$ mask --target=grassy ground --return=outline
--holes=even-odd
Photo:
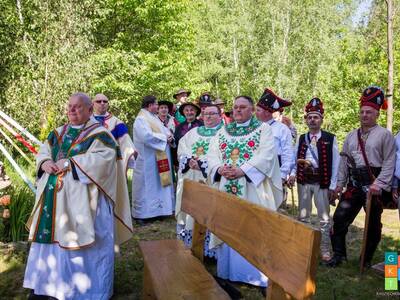
[[[371,270],[366,272],[362,277],[358,273],[358,258],[360,251],[364,213],[361,212],[351,227],[347,239],[349,262],[345,265],[335,269],[329,269],[322,266],[318,267],[317,280],[317,293],[315,299],[377,299],[376,293],[384,290],[384,279]],[[175,222],[173,218],[168,218],[161,221],[156,221],[145,227],[135,227],[135,237],[130,241],[122,246],[121,254],[116,260],[114,289],[115,293],[113,299],[141,299],[143,261],[138,248],[138,240],[166,239],[175,237]],[[22,288],[22,281],[26,256],[25,252],[0,249],[0,299],[26,299],[27,291]],[[400,225],[397,211],[386,210],[383,215],[383,237],[375,256],[374,262],[383,261],[385,251],[400,251]],[[243,285],[237,285],[246,299],[263,299],[258,289]],[[216,270],[214,265],[206,265],[211,270]],[[378,299],[387,299],[382,296]]]

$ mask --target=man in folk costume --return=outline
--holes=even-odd
[[[273,118],[273,113],[280,110],[281,108],[292,105],[292,103],[279,97],[270,89],[265,89],[265,90],[256,106],[256,115],[259,120],[270,125],[274,136],[275,147],[278,157],[283,185],[285,185],[291,170],[294,164],[293,155],[293,147],[292,138],[290,130],[287,126]],[[285,187],[284,189],[284,197],[283,206],[285,206],[287,192]]]
[[[221,128],[210,142],[210,148],[207,155],[208,163],[208,182],[218,189],[235,195],[253,203],[276,211],[282,202],[282,183],[278,160],[275,148],[273,133],[269,125],[258,120],[253,116],[254,108],[253,100],[247,96],[239,96],[234,100],[233,117],[235,121]],[[210,244],[211,249],[219,244],[217,258],[217,275],[222,278],[266,287],[267,283],[267,278],[232,248],[222,243],[212,234]]]
[[[178,145],[180,140],[187,132],[193,128],[198,127],[203,125],[203,122],[197,119],[201,112],[200,108],[195,104],[190,102],[186,102],[179,107],[181,114],[185,116],[185,121],[181,123],[177,126],[175,130],[174,137],[176,145]],[[177,156],[177,149],[176,147],[172,149],[173,151],[173,155],[174,165],[177,167],[179,163]]]
[[[158,105],[155,96],[148,95],[144,97],[142,101],[142,107],[133,125],[134,133],[134,145],[139,154],[135,166],[132,185],[133,192],[132,209],[132,216],[137,219],[141,220],[155,217],[171,215],[175,206],[174,190],[172,182],[170,146],[174,143],[172,133],[163,124],[157,116]],[[138,222],[143,224],[143,221]]]
[[[180,106],[188,101],[188,97],[190,96],[191,92],[191,91],[183,89],[179,89],[173,96],[173,98],[175,98],[177,102],[176,105],[176,109],[174,117],[179,124],[184,122],[185,121],[185,117],[180,110]]]
[[[346,186],[346,191],[341,195],[338,206],[333,217],[333,230],[331,239],[334,255],[328,265],[331,267],[335,267],[347,259],[346,246],[346,235],[349,227],[361,209],[366,206],[367,193],[371,193],[372,198],[365,252],[364,263],[363,267],[369,267],[375,251],[380,241],[382,228],[381,217],[383,210],[383,200],[392,195],[388,195],[391,188],[396,159],[396,150],[395,141],[390,131],[377,124],[380,109],[386,109],[386,103],[383,90],[375,85],[365,89],[360,98],[360,111],[359,115],[361,127],[350,132],[344,141],[339,169],[336,193],[340,194]]]
[[[27,262],[23,286],[32,289],[31,299],[44,295],[62,299],[109,299],[113,293],[114,259],[114,250],[116,246],[132,237],[132,229],[128,193],[122,159],[117,142],[103,126],[92,118],[92,102],[86,94],[76,93],[70,97],[68,105],[68,115],[69,123],[52,131],[47,140],[41,147],[37,157],[37,186],[36,201],[27,225],[29,229],[29,239],[32,243]]]
[[[327,261],[331,258],[330,251],[331,247],[330,242],[330,202],[334,195],[334,191],[336,187],[338,167],[340,161],[336,136],[320,128],[323,122],[324,109],[322,101],[318,98],[312,98],[305,108],[305,120],[310,132],[301,135],[295,149],[295,158],[297,162],[289,180],[289,185],[293,185],[296,177],[299,203],[299,220],[305,223],[311,223],[310,217],[312,209],[312,200],[314,197],[314,202],[317,209],[320,230],[322,237],[320,246],[321,256],[323,261]]]
[[[108,111],[109,107],[109,99],[103,94],[96,94],[92,101],[93,105],[93,114],[96,120],[98,121],[111,132],[113,136],[117,141],[121,150],[122,155],[125,168],[125,172],[129,168],[133,169],[137,153],[134,149],[134,145],[132,140],[129,135],[128,128],[125,123],[124,123]]]
[[[173,109],[173,103],[169,101],[165,100],[161,100],[163,101],[158,101],[158,117],[164,125],[164,126],[170,130],[173,135],[175,131],[175,120],[173,116],[172,117]]]
[[[175,215],[177,220],[177,228],[178,238],[182,239],[188,247],[192,246],[191,245],[193,225],[194,225],[193,218],[181,211],[181,202],[183,190],[183,183],[184,179],[189,179],[201,182],[206,182],[208,169],[207,166],[207,154],[210,147],[210,140],[223,125],[220,110],[217,105],[211,105],[206,107],[203,114],[204,120],[204,126],[197,127],[192,129],[180,140],[178,148],[179,167]],[[207,256],[215,256],[214,252],[208,250],[208,245],[205,245],[205,251]],[[206,237],[206,241],[208,241],[208,237]]]
[[[201,111],[201,113],[199,117],[197,118],[202,121],[203,121],[203,115],[205,108],[213,104],[213,96],[208,92],[203,92],[197,100],[198,106],[200,107]]]
[[[203,126],[203,122],[196,118],[200,115],[201,111],[200,107],[193,103],[189,102],[186,103],[182,104],[179,109],[180,112],[185,116],[186,120],[182,123],[179,124],[176,128],[174,136],[175,138],[176,143],[179,144],[179,140],[190,130],[195,127]]]

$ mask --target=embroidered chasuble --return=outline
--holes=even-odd
[[[218,189],[238,196],[256,204],[275,210],[278,208],[282,200],[282,186],[278,162],[271,128],[265,124],[252,117],[248,126],[238,126],[236,122],[231,123],[223,127],[210,142],[210,150],[208,154],[209,166],[209,174],[214,175],[208,178],[210,182],[218,187]],[[217,182],[214,177],[218,168],[224,165],[228,165],[242,168],[247,176],[232,180],[229,180],[223,177]],[[262,182],[252,182],[251,177],[251,171],[245,172],[253,167],[262,177]]]
[[[246,124],[231,123],[220,129],[210,142],[210,146],[208,154],[208,180],[209,184],[222,191],[236,195],[243,199],[253,203],[273,210],[277,210],[282,201],[283,196],[282,189],[282,183],[279,165],[274,143],[274,139],[271,127],[253,117]],[[217,271],[219,277],[235,281],[239,281],[261,286],[267,286],[267,278],[235,251],[218,239],[215,235],[211,235],[210,248],[217,247]],[[231,180],[221,176],[217,172],[218,168],[225,165],[240,167],[246,176]]]
[[[206,182],[207,176],[207,155],[209,148],[210,141],[217,131],[222,127],[222,123],[214,128],[208,128],[204,126],[196,127],[192,129],[186,134],[182,138],[179,143],[178,150],[179,167],[177,189],[175,214],[178,224],[186,224],[185,220],[187,217],[185,213],[181,212],[181,204],[183,189],[183,180],[187,179]],[[189,166],[189,162],[191,158],[197,159],[200,170],[191,169]],[[189,217],[189,223],[193,225],[193,220]],[[193,229],[190,225],[188,229]]]
[[[113,209],[115,222],[115,242],[119,244],[129,239],[132,235],[132,225],[130,215],[128,192],[120,150],[114,138],[94,119],[90,119],[82,128],[74,128],[67,124],[51,132],[37,155],[37,172],[38,176],[36,200],[34,208],[26,226],[30,229],[29,240],[38,243],[56,243],[67,249],[78,249],[95,243],[94,232],[95,211],[98,204],[99,193],[103,193],[108,201],[111,201]],[[47,174],[40,169],[43,162],[50,160],[57,161],[64,158],[69,159],[69,165],[67,170],[59,174]],[[78,176],[79,172],[85,175],[89,180],[88,184],[81,184]]]
[[[178,237],[184,241],[187,246],[191,245],[192,232],[194,224],[194,221],[192,217],[181,211],[181,205],[183,189],[183,183],[184,179],[188,179],[200,182],[206,182],[207,178],[208,165],[207,160],[207,154],[209,150],[210,142],[212,138],[222,126],[222,123],[213,128],[208,128],[204,126],[197,127],[192,129],[180,140],[178,149],[179,166],[176,201],[175,214],[177,221],[177,231]],[[207,232],[205,248],[205,255],[212,257],[216,254],[209,250],[208,247],[209,234]],[[192,158],[197,160],[200,171],[189,167],[189,162]]]
[[[58,176],[52,173],[49,177],[44,193],[44,201],[42,210],[39,219],[38,229],[37,230],[34,241],[41,243],[52,243],[54,235],[53,233],[54,211],[54,199],[55,197],[57,180]],[[75,139],[77,138],[80,132],[80,129],[71,127],[68,127],[67,131],[64,135],[62,140],[61,147],[56,146],[52,148],[52,152],[53,162],[63,158],[68,158],[68,152]],[[61,180],[59,184],[62,184]]]
[[[133,155],[135,150],[133,142],[129,134],[128,128],[125,123],[124,123],[112,114],[108,112],[104,115],[94,115],[95,119],[101,123],[105,127],[109,130],[115,139],[118,143],[121,150],[122,157],[125,170],[127,172],[128,168],[134,168],[134,159]]]

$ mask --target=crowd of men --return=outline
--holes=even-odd
[[[119,245],[132,237],[133,232],[132,219],[141,226],[158,218],[175,214],[177,222],[177,238],[182,239],[187,246],[191,246],[193,219],[180,210],[184,178],[201,182],[272,210],[284,212],[286,208],[287,189],[297,184],[299,207],[298,219],[306,224],[311,222],[312,200],[316,206],[321,234],[321,262],[328,267],[335,267],[347,260],[346,237],[349,227],[359,212],[366,204],[367,194],[372,194],[372,200],[364,266],[369,267],[381,236],[383,207],[397,205],[400,174],[400,135],[395,136],[377,124],[380,109],[385,107],[384,91],[378,87],[372,86],[365,89],[360,98],[360,126],[347,135],[341,153],[334,134],[321,129],[324,118],[324,109],[322,100],[314,96],[305,106],[304,120],[309,130],[297,139],[297,131],[292,121],[282,114],[292,103],[266,88],[257,102],[247,95],[236,96],[231,113],[224,110],[225,103],[208,92],[200,95],[195,102],[188,101],[191,91],[181,89],[173,95],[177,102],[158,100],[153,94],[143,97],[140,111],[134,121],[132,139],[126,125],[109,112],[109,98],[99,93],[92,100],[84,93],[74,93],[68,100],[68,123],[51,132],[37,155],[37,188],[36,203],[28,223],[31,245],[23,285],[31,290],[30,299],[109,299],[113,293],[114,253],[119,251]],[[269,283],[267,277],[245,260],[242,256],[211,233],[207,233],[204,254],[217,260],[217,277],[264,287]],[[127,168],[133,169],[132,200],[128,199]],[[331,222],[330,205],[334,205],[339,201]]]

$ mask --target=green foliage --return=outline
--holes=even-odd
[[[387,86],[386,27],[386,7],[384,1],[375,1],[364,23],[353,24],[352,19],[360,0],[259,1],[207,0],[202,1],[182,0],[171,1],[161,0],[83,0],[42,2],[38,0],[26,1],[2,1],[0,9],[0,106],[42,139],[52,129],[65,121],[64,106],[70,93],[80,90],[93,95],[99,92],[107,94],[111,100],[111,110],[130,124],[139,110],[141,98],[150,93],[169,100],[176,89],[183,87],[191,89],[194,98],[207,89],[230,104],[237,94],[247,94],[257,99],[265,87],[270,87],[282,96],[294,100],[294,105],[285,112],[295,120],[301,132],[306,129],[303,123],[303,107],[312,96],[320,96],[326,107],[325,128],[338,134],[340,141],[357,123],[358,100],[362,89],[371,84]],[[399,77],[395,71],[395,108],[397,108],[397,88],[400,84]],[[399,112],[395,109],[394,132],[400,128]],[[399,68],[400,52],[395,51],[395,70]],[[395,35],[395,50],[400,46],[400,37]],[[400,30],[399,22],[395,22],[394,33]],[[385,124],[385,117],[381,116],[381,124]],[[400,1],[396,0],[395,5],[399,7]]]
[[[33,207],[34,201],[34,196],[31,190],[25,186],[13,189],[11,193],[11,203],[9,207],[10,211],[9,226],[9,234],[8,239],[14,242],[19,241],[26,240],[28,232],[25,226]]]
[[[2,208],[5,209],[9,209],[10,213],[10,218],[0,218],[0,241],[5,242],[13,242],[26,240],[28,233],[25,226],[33,207],[34,201],[34,196],[31,190],[25,186],[18,186],[10,189],[7,194],[11,196],[11,202],[9,206]]]
[[[28,233],[25,226],[34,205],[35,196],[7,161],[5,161],[4,164],[6,171],[6,173],[10,178],[12,185],[5,189],[0,191],[0,196],[7,195],[11,195],[11,204],[7,207],[3,207],[2,209],[6,208],[10,210],[10,218],[6,219],[0,218],[0,242],[13,242],[26,240]],[[20,158],[17,162],[23,170],[24,169],[28,177],[33,178],[34,169],[28,165]]]

